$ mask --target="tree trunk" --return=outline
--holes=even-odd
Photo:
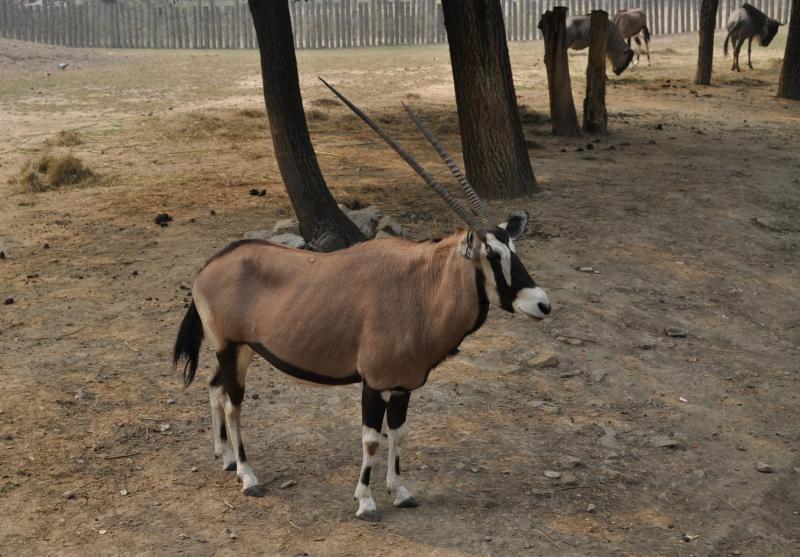
[[[488,198],[513,197],[539,191],[524,139],[513,82],[500,0],[443,0],[442,4],[449,45],[465,165],[468,179],[481,196]]]
[[[349,246],[365,239],[358,229],[338,208],[327,187],[318,164],[309,134],[301,97],[288,2],[275,0],[249,0],[249,6],[253,19],[260,55],[264,95],[276,159],[304,238],[312,247],[321,251],[331,251]]]
[[[591,36],[587,69],[586,94],[583,107],[583,130],[589,134],[607,134],[606,85],[606,60],[608,25],[608,13],[601,10],[592,10],[591,15]]]
[[[543,15],[539,23],[539,27],[542,31],[545,44],[545,54],[544,59],[547,72],[552,127],[554,135],[572,137],[581,135],[573,100],[568,63],[565,20],[567,11],[567,7],[557,6]]]
[[[719,0],[702,0],[700,13],[699,36],[698,62],[695,83],[699,85],[710,85],[712,71],[714,40],[714,34],[716,23]]]
[[[800,0],[793,0],[792,6],[785,52],[781,74],[777,93],[778,97],[800,100]]]

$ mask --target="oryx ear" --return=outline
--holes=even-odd
[[[476,252],[475,247],[475,235],[473,231],[469,230],[466,235],[459,244],[459,252],[461,256],[467,259],[472,260]]]
[[[509,214],[507,222],[498,225],[506,230],[511,240],[517,240],[525,231],[529,217],[528,211],[515,211]]]

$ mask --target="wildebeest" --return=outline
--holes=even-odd
[[[649,45],[651,34],[647,26],[647,19],[644,10],[640,8],[634,8],[626,10],[620,10],[614,15],[613,22],[626,40],[629,47],[631,46],[631,37],[635,40],[638,48],[635,65],[639,63],[642,46],[639,33],[643,35],[648,63],[650,63]]]
[[[619,76],[629,65],[634,55],[633,51],[628,46],[619,30],[610,20],[608,26],[607,51],[607,58],[611,62],[614,73]],[[566,40],[568,48],[575,50],[583,50],[589,46],[591,39],[591,17],[587,15],[568,17],[566,21]]]
[[[211,258],[196,276],[192,290],[193,300],[181,324],[174,351],[174,364],[185,358],[184,382],[188,385],[194,377],[204,334],[213,342],[219,364],[209,386],[215,455],[222,457],[224,470],[236,470],[246,496],[264,494],[247,460],[240,432],[240,416],[247,370],[255,352],[285,373],[312,382],[331,385],[362,383],[362,466],[355,493],[358,504],[357,517],[367,520],[379,519],[369,486],[373,460],[379,446],[385,418],[389,450],[386,486],[397,508],[418,505],[400,477],[400,452],[405,434],[406,415],[412,391],[424,385],[432,369],[454,352],[462,341],[483,324],[491,303],[509,312],[542,319],[551,312],[548,297],[530,276],[514,247],[529,219],[526,212],[513,212],[504,224],[491,222],[488,209],[440,143],[408,107],[409,116],[438,151],[460,183],[473,211],[462,205],[377,124],[331,87],[336,95],[383,138],[438,193],[469,227],[438,241],[413,242],[400,239],[371,240],[333,253],[312,253],[255,240],[235,242]]]
[[[748,41],[748,67],[753,70],[751,59],[751,50],[753,38],[759,35],[761,46],[768,46],[777,33],[780,26],[785,24],[769,17],[749,3],[744,3],[741,7],[731,12],[726,25],[728,33],[724,42],[724,55],[728,55],[728,44],[731,40],[734,47],[732,70],[740,71],[739,60],[740,50],[746,38]]]

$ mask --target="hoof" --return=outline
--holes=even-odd
[[[223,470],[226,471],[235,471],[237,470],[237,466],[236,462],[233,462],[226,465],[224,465]]]
[[[380,514],[376,511],[367,511],[359,515],[357,513],[356,518],[361,520],[369,522],[380,522]]]
[[[259,485],[255,485],[250,487],[243,489],[242,493],[246,496],[255,497],[265,497],[266,493],[263,487]]]
[[[398,508],[415,508],[419,506],[419,503],[412,497],[408,497],[408,498],[399,503],[394,505]]]

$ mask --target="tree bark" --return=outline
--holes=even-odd
[[[800,100],[800,0],[793,0],[791,10],[791,19],[790,19],[784,59],[778,89],[777,96],[789,99]]]
[[[695,79],[695,83],[699,85],[710,85],[711,79],[713,59],[714,37],[719,0],[702,0],[700,13],[699,36],[698,59],[697,70]]]
[[[449,45],[465,165],[468,178],[479,194],[487,198],[507,198],[536,192],[538,188],[524,138],[516,98],[506,40],[503,16],[499,0],[443,0],[442,4]]]
[[[601,10],[592,10],[591,15],[591,36],[586,77],[586,94],[583,107],[583,131],[594,134],[607,134],[606,84],[606,59],[608,28],[608,13]]]
[[[339,209],[328,189],[318,164],[309,134],[301,97],[288,2],[275,0],[249,0],[249,6],[253,19],[260,55],[264,95],[276,159],[291,202],[297,216],[303,237],[313,248],[322,251],[331,251],[349,246],[365,239],[359,230]]]
[[[547,72],[552,127],[554,135],[572,137],[581,135],[573,100],[568,63],[565,20],[567,11],[567,7],[557,6],[543,15],[539,23],[539,27],[542,31],[545,44],[545,54],[544,59]]]

